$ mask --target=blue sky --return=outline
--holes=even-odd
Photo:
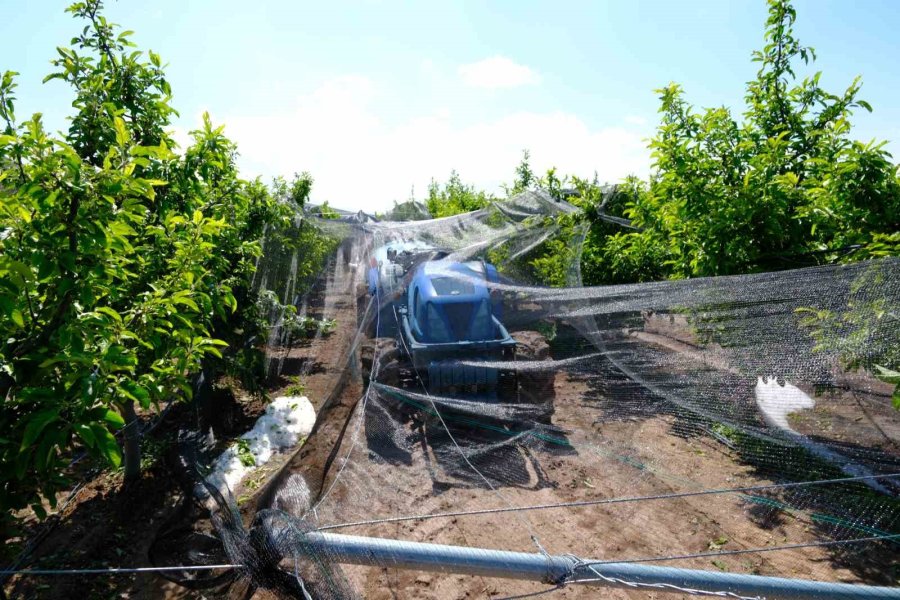
[[[299,2],[295,0],[157,0],[108,2],[107,16],[136,34],[133,41],[162,55],[181,117],[172,125],[177,139],[184,139],[206,110],[239,145],[242,175],[266,177],[308,169],[316,179],[313,199],[352,209],[378,210],[409,197],[412,186],[421,199],[432,176],[443,180],[455,167],[465,180],[492,191],[510,179],[523,148],[530,148],[534,170],[556,166],[560,171],[615,181],[631,173],[646,177],[651,165],[646,143],[657,120],[658,99],[652,90],[675,80],[685,88],[688,100],[698,107],[725,105],[741,111],[744,85],[756,72],[749,53],[761,46],[766,7],[763,0],[725,2],[632,0],[573,2]],[[839,94],[856,75],[864,77],[861,97],[871,102],[875,113],[856,113],[854,137],[895,140],[888,148],[900,153],[900,2],[892,0],[796,0],[798,38],[817,50],[825,88]],[[50,128],[64,129],[72,94],[61,81],[40,84],[58,45],[66,44],[81,26],[62,11],[69,2],[0,0],[0,69],[20,71],[17,113],[43,112]]]

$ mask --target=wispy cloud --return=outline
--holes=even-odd
[[[467,86],[490,89],[510,88],[526,85],[534,85],[540,83],[540,76],[535,71],[528,67],[517,63],[506,57],[497,55],[474,63],[458,66],[458,75]]]

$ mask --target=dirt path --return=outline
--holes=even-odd
[[[692,489],[747,486],[765,483],[714,443],[702,440],[688,440],[672,433],[673,420],[668,417],[607,421],[585,400],[591,392],[583,383],[565,376],[557,378],[556,424],[588,434],[590,439],[571,438],[578,454],[533,454],[549,481],[541,488],[501,488],[502,499],[480,490],[454,487],[435,495],[435,481],[430,479],[424,450],[406,470],[374,461],[356,467],[374,487],[388,483],[409,493],[390,494],[391,502],[383,503],[377,494],[342,488],[338,500],[340,517],[374,518],[389,516],[580,501],[592,499],[663,494]],[[535,552],[530,536],[534,533],[549,553],[577,552],[580,556],[600,559],[645,557],[705,552],[715,548],[740,549],[809,542],[818,539],[801,518],[783,518],[773,522],[753,522],[752,507],[737,494],[730,494],[523,513],[461,517],[341,529],[342,533],[447,544]],[[366,598],[486,598],[535,592],[548,587],[527,582],[348,566],[347,573]],[[829,554],[825,549],[805,549],[773,553],[686,560],[666,564],[688,568],[852,582],[862,581],[851,569],[832,567]],[[562,598],[596,598],[600,593],[596,589],[574,586],[555,593]],[[637,598],[658,597],[660,592],[604,590],[603,598]],[[653,462],[665,456],[664,465]]]

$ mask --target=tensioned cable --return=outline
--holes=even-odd
[[[578,568],[584,567],[594,573],[596,577],[586,578],[569,578],[563,581],[563,585],[571,583],[586,583],[598,581],[626,586],[637,589],[646,588],[660,590],[667,592],[675,592],[698,596],[710,596],[732,598],[739,600],[765,600],[758,596],[743,596],[727,590],[715,591],[684,587],[668,583],[656,583],[632,581],[616,577],[611,577],[604,575],[595,569],[597,562],[593,561],[586,561],[576,556],[571,556],[576,562],[572,569],[572,573]]]
[[[736,600],[766,600],[758,596],[747,597],[725,590],[720,591],[706,590],[683,587],[667,583],[655,583],[632,581],[614,577],[609,577],[600,573],[593,567],[591,562],[587,562],[574,555],[566,555],[575,561],[571,573],[577,568],[586,568],[594,573],[597,577],[572,579],[568,576],[552,587],[538,591],[510,596],[505,596],[495,600],[521,600],[545,595],[562,590],[572,584],[600,581],[636,589],[647,589],[660,590],[664,592],[675,592],[695,596],[709,596],[727,598],[732,598]]]
[[[193,565],[166,567],[151,567],[78,569],[39,569],[5,570],[0,571],[1,575],[18,575],[22,576],[37,575],[41,576],[56,575],[72,575],[95,574],[99,575],[160,572],[179,571],[202,571],[245,567],[238,564],[222,564],[218,565]]]
[[[560,508],[572,508],[611,504],[670,499],[720,494],[752,492],[779,489],[786,489],[818,485],[824,485],[857,482],[875,479],[887,479],[900,477],[900,473],[884,475],[874,475],[811,481],[738,487],[734,488],[723,488],[653,495],[635,496],[532,505],[518,507],[514,506],[495,508],[401,516],[328,525],[316,529],[322,531],[360,526],[420,520],[524,511],[544,510]]]
[[[699,558],[706,558],[731,555],[752,554],[767,552],[817,547],[823,547],[848,544],[900,539],[900,533],[881,536],[874,536],[844,540],[833,540],[776,546],[716,551],[677,555],[670,555],[655,557],[647,557],[628,559],[615,559],[599,561],[591,561],[587,564],[595,565],[610,564],[658,562]]]

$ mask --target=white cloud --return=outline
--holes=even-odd
[[[372,99],[381,93],[370,79],[354,76],[328,81],[312,93],[298,98],[293,108],[256,115],[224,115],[225,133],[238,144],[243,177],[285,175],[306,169],[314,175],[313,201],[327,201],[340,208],[374,211],[388,208],[393,200],[406,200],[412,184],[421,197],[432,177],[444,182],[452,169],[458,170],[464,181],[499,194],[502,183],[511,181],[523,149],[530,149],[532,167],[538,174],[555,165],[560,173],[591,177],[596,169],[602,181],[617,181],[629,174],[648,175],[649,157],[642,134],[628,127],[592,128],[576,115],[560,111],[540,112],[519,111],[497,119],[460,125],[446,107],[436,107],[431,114],[410,117],[398,125],[387,125],[370,106]]]
[[[624,118],[624,121],[628,124],[639,126],[645,126],[649,123],[647,119],[641,116],[635,115],[629,115]]]
[[[537,84],[541,81],[539,75],[529,67],[517,63],[508,58],[498,55],[474,63],[458,66],[458,73],[463,82],[470,87],[492,89],[509,88]]]
[[[186,129],[178,126],[172,126],[168,130],[172,138],[177,143],[179,148],[178,152],[183,153],[192,142],[191,137]]]

